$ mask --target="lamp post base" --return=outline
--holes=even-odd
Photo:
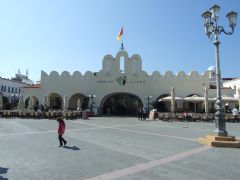
[[[227,131],[224,131],[222,130],[217,129],[213,132],[215,133],[219,136],[228,136],[228,135]]]
[[[220,136],[216,136],[212,134],[207,135],[206,137],[202,137],[198,138],[198,140],[201,144],[213,146],[211,147],[221,147],[236,148],[240,148],[240,140],[235,139],[235,137],[233,136],[224,136],[226,137]]]
[[[223,111],[222,109],[218,109],[218,110],[215,114],[215,120],[216,130],[213,132],[215,133],[219,136],[228,136],[228,134],[226,130],[225,115],[222,111]]]

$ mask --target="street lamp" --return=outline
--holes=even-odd
[[[147,102],[147,117],[149,117],[149,105],[150,103],[149,102],[152,97],[153,96],[146,96]]]
[[[90,107],[92,112],[93,112],[93,106],[94,102],[93,99],[97,96],[94,94],[90,94],[89,97],[91,99],[91,103]]]
[[[220,6],[216,5],[210,8],[210,11],[205,11],[202,15],[203,19],[204,18],[205,22],[204,27],[205,25],[205,32],[209,39],[210,38],[214,37],[214,43],[216,51],[216,81],[217,91],[216,110],[215,117],[216,129],[214,132],[218,134],[218,136],[227,136],[228,134],[226,130],[226,126],[225,119],[224,111],[222,107],[221,86],[221,74],[220,70],[219,49],[219,45],[220,43],[218,39],[219,34],[223,33],[227,35],[232,35],[234,31],[236,25],[237,17],[237,13],[233,11],[229,12],[226,17],[229,19],[229,25],[231,29],[231,32],[226,32],[223,27],[224,26],[219,26],[217,20],[218,22],[219,16]]]

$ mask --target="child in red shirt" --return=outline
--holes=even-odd
[[[58,124],[59,122],[58,133],[58,138],[60,143],[59,147],[62,147],[64,144],[64,147],[67,143],[67,141],[62,137],[65,131],[65,123],[62,116],[61,116],[57,118]]]

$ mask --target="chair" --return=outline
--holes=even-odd
[[[176,119],[179,121],[183,121],[183,117],[182,113],[177,113],[176,115]]]

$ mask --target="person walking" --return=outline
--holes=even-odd
[[[59,143],[60,143],[59,147],[62,147],[63,145],[66,146],[67,142],[63,137],[63,135],[65,131],[65,123],[63,119],[63,116],[61,116],[57,118],[57,120],[59,124],[58,131],[58,135]]]
[[[237,108],[235,107],[236,108],[232,109],[233,120],[234,122],[238,122],[239,120],[238,121],[238,116],[239,112]]]
[[[142,108],[142,115],[143,113],[142,117],[143,115],[143,120],[146,120],[147,116],[147,110],[145,106]]]
[[[137,109],[137,117],[139,121],[141,117],[141,111],[142,113],[141,107],[140,105]]]

